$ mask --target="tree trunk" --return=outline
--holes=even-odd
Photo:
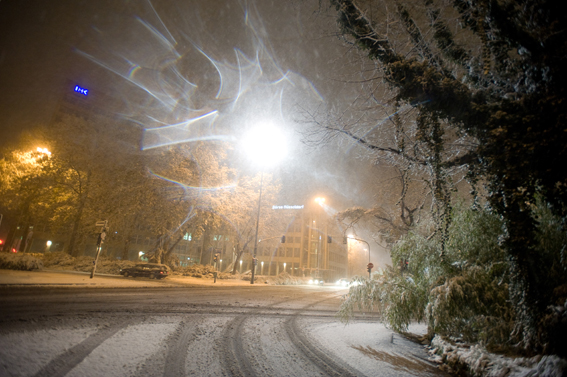
[[[74,218],[71,233],[69,239],[69,243],[67,249],[67,253],[74,257],[78,257],[79,251],[76,247],[76,243],[77,235],[79,231],[80,224],[83,212],[87,197],[86,193],[81,196],[78,208]]]
[[[238,242],[235,246],[236,248],[236,255],[237,255],[233,268],[232,275],[235,275],[236,273],[237,268],[239,264],[238,262],[240,261],[243,252],[244,251],[240,249],[240,246]]]
[[[72,230],[69,239],[69,243],[67,247],[67,253],[77,258],[79,251],[76,247],[76,241],[79,230],[81,220],[85,205],[87,200],[88,194],[88,188],[90,180],[91,174],[89,171],[87,174],[86,181],[84,187],[86,187],[82,191],[79,196],[79,205],[76,212],[73,222]]]
[[[125,243],[124,241],[124,246],[122,252],[121,259],[124,260],[129,260],[129,248],[131,235],[129,234],[127,237]]]

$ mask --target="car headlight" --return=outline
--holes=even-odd
[[[309,280],[308,284],[309,282],[309,284],[313,284],[313,280]]]

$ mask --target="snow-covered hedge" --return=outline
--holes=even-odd
[[[287,272],[283,272],[278,275],[277,276],[266,279],[266,283],[268,284],[277,285],[300,285],[305,283],[303,279],[298,277],[292,276],[288,273]]]
[[[431,360],[444,363],[454,372],[464,372],[473,376],[500,377],[561,377],[567,375],[567,360],[561,358],[555,355],[537,356],[529,358],[519,357],[515,358],[498,355],[488,352],[485,348],[480,345],[467,345],[463,343],[452,343],[442,339],[438,334],[433,339],[428,352],[432,355]]]
[[[43,264],[42,260],[35,257],[29,254],[17,253],[0,253],[0,269],[25,270],[29,271],[43,268]]]
[[[208,265],[194,264],[194,265],[183,267],[177,267],[173,270],[173,274],[192,277],[201,278],[214,278],[213,272],[215,272],[214,266]],[[223,272],[217,272],[217,279],[238,279],[241,277],[238,275],[233,275],[229,273]]]

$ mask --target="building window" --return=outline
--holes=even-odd
[[[299,258],[300,256],[300,248],[294,248],[294,257]]]
[[[279,249],[279,256],[282,257],[284,256],[285,252],[284,253],[284,249],[285,248],[281,247]]]
[[[293,252],[293,248],[289,247],[287,248],[286,249],[286,257],[292,257]]]

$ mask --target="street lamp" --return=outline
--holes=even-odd
[[[322,230],[320,227],[322,226],[321,213],[320,211],[317,211],[317,219],[319,223],[319,228],[317,228],[318,235],[318,239],[317,262],[317,278],[321,278],[320,273],[320,262],[321,254],[323,254],[323,248],[325,244],[321,240],[321,234]],[[316,197],[315,202],[322,208],[325,202],[325,197]],[[316,220],[313,221],[314,229],[316,226]],[[325,230],[325,238],[328,234],[326,228]],[[322,267],[325,268],[325,266]],[[328,253],[328,248],[327,251]]]
[[[361,242],[363,242],[367,244],[368,250],[368,261],[369,259],[368,266],[372,265],[371,264],[370,259],[370,247],[368,242],[364,240],[353,237],[355,236],[349,235],[348,238],[351,239]],[[371,277],[371,269],[372,268],[368,267],[369,271],[369,280]]]
[[[49,157],[51,156],[51,152],[46,148],[37,147],[37,152],[48,156]]]
[[[254,284],[258,241],[259,220],[260,218],[264,168],[273,165],[283,158],[287,152],[284,134],[277,128],[268,122],[267,124],[256,127],[249,131],[243,141],[243,146],[248,153],[251,159],[257,164],[262,165],[257,214],[254,244],[252,272],[251,273],[251,284]]]

